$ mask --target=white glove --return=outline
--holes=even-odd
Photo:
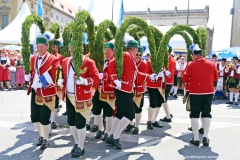
[[[153,81],[157,80],[158,79],[158,75],[155,73],[154,73],[150,75],[150,79]]]
[[[99,79],[103,79],[103,73],[98,73]]]
[[[26,81],[30,81],[31,77],[31,76],[32,75],[28,74],[24,76],[25,80]]]
[[[79,77],[79,79],[76,79],[76,84],[81,85],[88,85],[88,82],[86,78]]]
[[[168,78],[171,74],[167,69],[165,72],[165,74]]]
[[[158,73],[158,77],[164,77],[164,75],[163,71],[162,71]]]
[[[31,87],[35,89],[36,90],[38,88],[42,88],[42,84],[40,82],[36,82],[34,81]]]
[[[117,80],[114,80],[115,85],[116,83],[116,88],[119,89],[121,89],[121,80],[120,82],[117,78]]]
[[[58,79],[57,83],[59,87],[60,85],[60,88],[63,84],[63,81],[65,80],[62,79]]]

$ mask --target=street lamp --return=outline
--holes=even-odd
[[[187,24],[188,26],[189,14],[189,0],[188,1],[188,6],[187,19]]]

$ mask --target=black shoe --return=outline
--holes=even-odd
[[[133,134],[138,134],[139,133],[139,129],[136,127],[135,127],[132,133]]]
[[[233,104],[233,102],[230,102],[230,101],[225,104]]]
[[[109,138],[112,143],[117,149],[121,150],[122,148],[120,142],[119,144],[119,139],[114,139],[112,134]]]
[[[170,114],[170,117],[173,118],[173,116],[174,115]]]
[[[107,137],[105,141],[105,143],[109,145],[113,145],[111,139],[110,141],[110,137]]]
[[[165,118],[161,118],[160,121],[169,122],[171,122],[171,118],[167,119],[169,118],[163,117]]]
[[[192,127],[188,127],[188,130],[191,131],[192,131]]]
[[[42,144],[40,149],[43,150],[47,148],[48,148],[49,144],[50,143],[46,140],[43,140]]]
[[[238,106],[238,102],[233,102],[235,103],[233,104]]]
[[[82,151],[78,146],[73,154],[72,152],[72,157],[74,158],[78,158],[85,153],[85,152],[84,148]]]
[[[67,115],[67,111],[62,114],[63,115]]]
[[[98,129],[97,125],[95,125],[91,128],[91,132],[97,132],[98,130]]]
[[[128,132],[135,127],[133,126],[135,125],[128,124],[128,125],[125,129],[125,130],[123,131]]]
[[[62,108],[62,104],[61,105],[60,103],[59,108]]]
[[[177,98],[178,98],[177,94],[176,94],[172,97]]]
[[[95,139],[98,139],[102,138],[103,132],[101,131],[97,131],[97,134],[95,135]]]
[[[78,144],[75,144],[72,149],[71,152],[71,154],[73,154],[77,148],[78,146]]]
[[[158,128],[162,128],[164,126],[160,124],[156,121],[153,123],[152,124],[153,126]]]
[[[193,137],[191,141],[190,139],[190,143],[196,146],[199,146],[200,142],[199,140],[194,140],[194,139]]]
[[[43,141],[43,137],[39,137],[38,142],[36,144],[37,146],[41,146]]]
[[[52,130],[53,129],[57,129],[57,127],[56,122],[52,122],[51,125]]]
[[[86,124],[86,131],[89,131],[90,129],[90,125],[88,124]]]
[[[209,146],[209,140],[210,142],[209,138],[203,137],[203,146]]]
[[[173,93],[170,93],[170,96],[173,96]]]
[[[204,130],[205,129],[201,128],[197,131],[199,131],[199,133],[204,134]]]
[[[149,129],[153,129],[153,126],[151,121],[148,121],[147,124],[147,128]]]
[[[106,141],[107,137],[108,139],[108,134],[106,133],[104,133],[104,135],[101,139],[102,141]]]

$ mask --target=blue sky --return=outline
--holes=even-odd
[[[214,26],[214,31],[213,50],[219,50],[227,48],[230,46],[231,21],[232,17],[230,14],[230,10],[233,4],[233,0],[190,0],[189,9],[204,9],[206,5],[209,5],[210,11],[209,19],[208,23],[208,27],[213,28]],[[188,0],[124,0],[124,11],[146,11],[148,7],[152,10],[173,10],[176,6],[179,10],[182,9],[187,9],[188,5]],[[94,8],[94,12],[92,13],[96,23],[97,24],[106,19],[112,19],[112,0],[94,0],[95,3]],[[88,11],[89,5],[91,0],[68,0],[68,2],[75,6],[80,6]],[[114,16],[113,20],[116,24],[119,16],[120,0],[114,0]]]

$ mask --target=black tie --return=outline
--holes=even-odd
[[[39,57],[39,60],[43,59],[41,58],[43,57]]]
[[[105,60],[104,62],[107,63],[105,62],[109,62],[109,60]]]

